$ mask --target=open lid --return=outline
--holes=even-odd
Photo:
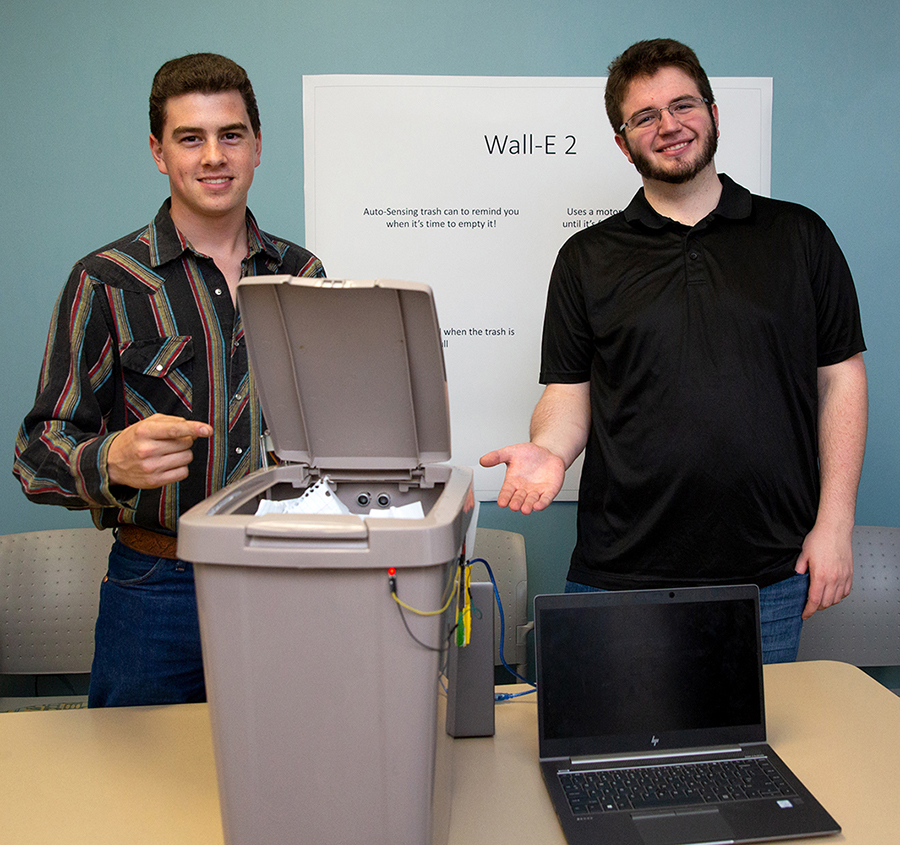
[[[253,373],[275,452],[281,460],[317,467],[323,473],[334,469],[371,470],[413,469],[424,464],[445,461],[450,457],[449,406],[441,338],[431,289],[425,284],[387,280],[341,280],[285,276],[246,277],[238,284],[237,295]]]

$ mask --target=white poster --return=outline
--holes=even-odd
[[[451,407],[453,464],[473,466],[478,499],[495,499],[503,478],[503,468],[482,469],[477,459],[489,450],[528,439],[529,418],[543,387],[538,382],[542,320],[549,274],[559,247],[571,234],[625,207],[640,186],[640,178],[615,145],[603,104],[605,78],[515,78],[380,76],[310,76],[303,79],[306,246],[321,258],[331,278],[391,278],[424,282],[433,288],[443,337]],[[719,107],[721,136],[716,166],[755,193],[769,195],[772,83],[770,78],[711,79]],[[560,499],[576,498],[580,460],[570,471]]]

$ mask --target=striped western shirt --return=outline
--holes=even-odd
[[[102,528],[129,522],[157,532],[175,533],[179,515],[214,492],[261,466],[263,419],[250,370],[241,319],[230,296],[226,280],[211,258],[195,251],[172,223],[168,199],[150,225],[78,261],[54,308],[35,404],[17,436],[14,472],[30,500],[78,509],[90,508],[95,523]],[[114,434],[155,412],[209,423],[215,432],[209,439],[197,438],[186,480],[157,489],[141,490],[110,484],[105,457]],[[248,251],[241,270],[244,276],[277,274],[325,276],[321,262],[306,249],[263,233],[247,211]]]

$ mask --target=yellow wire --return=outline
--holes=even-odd
[[[468,646],[471,638],[471,593],[470,589],[471,581],[471,566],[467,566],[462,591],[464,595],[463,608],[462,613],[458,615],[462,626],[462,646]]]
[[[424,616],[435,616],[443,614],[450,606],[453,600],[458,594],[459,575],[457,568],[457,573],[453,579],[454,587],[444,606],[438,610],[432,611],[422,611],[414,608],[400,600],[395,590],[391,592],[395,601],[403,608],[417,615]]]

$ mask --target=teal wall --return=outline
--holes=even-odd
[[[9,0],[3,16],[0,85],[4,129],[0,133],[0,237],[3,283],[0,287],[0,317],[3,321],[0,420],[10,464],[15,433],[32,400],[51,308],[73,262],[84,253],[148,222],[166,193],[166,183],[153,166],[147,144],[147,97],[153,73],[165,59],[199,50],[222,52],[245,65],[255,85],[263,119],[263,156],[250,201],[266,229],[303,241],[301,75],[331,73],[602,76],[609,61],[630,43],[647,37],[672,36],[693,45],[711,76],[774,76],[772,195],[809,204],[830,223],[854,270],[863,312],[871,395],[869,444],[859,499],[858,522],[900,525],[900,447],[896,433],[900,412],[897,374],[900,368],[897,225],[900,215],[900,4],[887,0],[855,4],[826,0],[688,0],[684,3],[520,0],[371,0],[259,0],[255,2],[172,0],[135,4],[113,0]],[[481,524],[526,533],[532,591],[559,590],[574,536],[574,505],[561,503],[530,519],[483,506]],[[0,533],[87,523],[87,516],[27,503],[10,473],[0,479]],[[486,430],[485,449],[498,445]]]

